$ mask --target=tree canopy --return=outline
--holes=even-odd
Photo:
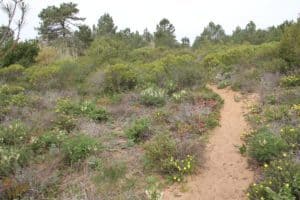
[[[154,34],[154,38],[155,46],[159,47],[160,46],[172,47],[176,46],[175,32],[175,28],[173,24],[171,24],[169,20],[165,18],[163,19],[162,19],[156,27],[156,31]]]
[[[54,40],[58,38],[65,38],[70,36],[72,32],[72,28],[75,27],[79,27],[79,24],[76,24],[76,22],[85,20],[85,18],[78,17],[77,14],[79,13],[79,9],[77,8],[77,4],[73,3],[63,3],[58,7],[54,6],[50,6],[42,10],[39,16],[41,20],[40,26],[38,29],[39,33],[42,37],[42,38],[47,40],[49,41]]]

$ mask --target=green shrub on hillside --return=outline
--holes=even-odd
[[[296,76],[297,75],[293,75],[289,76],[286,76],[281,79],[281,81],[280,81],[282,86],[287,87],[291,87],[300,86],[300,75]]]
[[[15,172],[19,168],[24,166],[29,162],[32,155],[30,149],[29,149],[26,147],[20,146],[22,147],[10,146],[0,146],[0,176],[3,177],[8,176]]]
[[[134,140],[132,141],[136,143],[139,142],[149,137],[151,133],[150,130],[150,123],[149,119],[145,118],[143,118],[133,121],[129,128],[125,131],[125,132],[129,139]]]
[[[19,78],[21,78],[25,69],[22,65],[16,64],[12,65],[11,65],[7,67],[3,68],[0,69],[0,80],[3,79],[1,80],[8,81],[15,81]]]
[[[288,62],[292,68],[294,67],[298,67],[300,63],[300,21],[297,22],[285,30],[283,37],[281,38],[280,47],[280,56]]]
[[[166,95],[164,90],[160,88],[156,87],[149,87],[141,92],[140,97],[141,103],[147,106],[162,106],[165,104],[166,100]]]
[[[59,113],[66,115],[71,115],[75,116],[80,115],[85,116],[96,121],[103,121],[107,120],[109,116],[108,115],[107,111],[103,108],[97,108],[96,104],[93,102],[88,101],[84,101],[80,103],[75,103],[68,99],[59,99],[56,106],[56,112]]]
[[[54,131],[47,132],[43,134],[38,137],[33,137],[31,143],[32,141],[31,147],[34,152],[43,152],[47,150],[49,150],[50,147],[54,147],[58,148],[62,146],[61,145],[67,138],[67,133],[63,131],[54,130]]]
[[[13,121],[8,127],[0,125],[0,144],[7,145],[14,145],[23,144],[27,142],[30,136],[26,127],[26,126],[19,121]]]
[[[267,121],[274,121],[286,119],[287,121],[290,118],[289,113],[290,107],[286,105],[278,105],[280,106],[273,105],[269,105],[271,106],[266,106],[263,112],[263,114]]]
[[[43,66],[45,67],[37,66],[32,66],[25,70],[25,76],[28,81],[33,87],[40,88],[47,88],[51,87],[56,84],[57,84],[57,82],[56,78],[60,71],[60,67],[56,65],[52,65],[50,66]]]
[[[285,200],[295,200],[300,198],[300,186],[299,182],[300,178],[300,167],[299,163],[295,163],[293,160],[287,159],[283,159],[281,160],[277,160],[270,163],[271,165],[265,164],[263,174],[263,179],[257,184],[252,184],[248,190],[248,194],[247,195],[250,200],[264,199]]]
[[[176,142],[167,134],[159,134],[154,136],[151,140],[146,143],[144,147],[145,151],[145,158],[146,166],[150,168],[153,168],[160,171],[164,173],[168,173],[168,169],[165,169],[164,166],[165,162],[167,162],[170,158],[175,156],[176,152]]]
[[[119,92],[133,89],[137,84],[137,75],[132,66],[131,66],[124,64],[115,64],[117,65],[109,66],[105,71],[105,75],[104,86],[106,91]]]
[[[273,133],[266,129],[261,129],[255,133],[251,136],[248,142],[248,152],[251,157],[255,159],[260,163],[262,164],[266,162],[270,162],[276,158],[281,156],[284,151],[288,150],[288,146],[286,142],[280,137],[273,134]]]
[[[81,161],[86,158],[91,154],[98,151],[100,147],[98,142],[94,138],[84,135],[78,135],[65,140],[62,144],[62,149],[65,156],[65,160],[70,164],[73,164],[78,162]]]

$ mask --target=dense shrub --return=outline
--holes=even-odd
[[[155,136],[152,139],[146,143],[144,147],[145,151],[145,156],[146,166],[147,166],[154,169],[164,173],[168,173],[168,169],[165,169],[164,166],[167,161],[176,154],[176,142],[167,134],[159,134]]]
[[[289,119],[289,106],[283,105],[275,106],[277,105],[271,105],[264,108],[263,114],[267,121],[273,121],[285,119]]]
[[[120,92],[121,91],[130,90],[134,88],[137,84],[137,75],[135,71],[134,73],[133,67],[125,64],[115,64],[117,65],[109,66],[105,71],[105,75],[104,86],[106,91]]]
[[[251,185],[248,191],[248,197],[250,200],[265,199],[279,199],[285,200],[300,199],[300,186],[299,182],[300,178],[300,168],[299,163],[295,163],[293,160],[287,159],[282,160],[277,160],[270,163],[270,165],[265,164],[263,175],[263,180],[257,184]]]
[[[288,62],[292,67],[297,66],[299,66],[300,62],[300,21],[297,22],[299,23],[294,24],[290,27],[286,29],[280,43],[280,56]]]
[[[33,87],[40,88],[47,88],[52,87],[57,84],[57,82],[56,78],[59,73],[60,69],[60,67],[56,65],[52,65],[50,66],[43,66],[45,67],[37,66],[33,66],[25,70],[25,76],[28,81]]]
[[[300,76],[292,75],[291,76],[287,76],[282,78],[281,81],[281,85],[287,87],[291,87],[300,86]]]
[[[8,176],[15,172],[15,170],[26,165],[29,162],[32,155],[30,149],[29,149],[26,147],[20,146],[22,147],[8,146],[0,146],[0,175],[1,177],[6,176]]]
[[[57,130],[53,131],[47,132],[37,137],[33,137],[31,140],[31,148],[36,152],[43,152],[51,147],[54,147],[59,148],[63,142],[67,139],[67,133],[63,131],[60,131]]]
[[[100,65],[107,64],[115,64],[119,61],[127,58],[128,56],[129,51],[128,46],[125,42],[121,40],[116,38],[106,37],[98,37],[92,42],[90,47],[88,48],[87,53],[88,58],[93,65],[102,66]]]
[[[27,142],[30,136],[26,127],[26,126],[19,121],[14,121],[16,122],[12,122],[8,127],[0,125],[0,144],[9,145],[14,145],[23,144]]]
[[[269,162],[276,158],[281,156],[283,152],[287,150],[288,146],[286,142],[281,138],[280,137],[275,135],[268,130],[266,129],[262,129],[258,131],[249,139],[248,144],[248,152],[251,157],[255,159],[259,162],[262,163]]]
[[[147,106],[161,106],[165,104],[166,100],[166,95],[164,90],[160,88],[156,87],[149,87],[141,92],[140,97],[141,103]]]
[[[70,164],[72,164],[81,161],[87,157],[91,154],[98,151],[100,146],[99,147],[99,143],[95,139],[85,135],[77,135],[75,136],[70,138],[66,140],[62,143],[62,149],[65,156],[65,160]]]
[[[280,133],[281,137],[289,144],[290,148],[295,149],[299,149],[300,147],[300,128],[295,127],[291,126],[286,126],[282,128],[281,127]]]
[[[97,108],[96,104],[94,102],[86,101],[79,103],[75,103],[71,101],[68,99],[61,99],[57,101],[56,111],[57,113],[61,113],[65,115],[74,115],[72,116],[80,115],[85,116],[96,121],[103,121],[107,120],[109,116],[108,115],[107,111],[103,108]]]
[[[128,129],[125,132],[129,139],[133,140],[135,142],[139,142],[149,137],[151,132],[150,131],[150,122],[148,118],[141,118],[143,119],[138,119],[132,122],[132,123]]]
[[[14,81],[21,77],[22,77],[23,73],[25,69],[22,65],[16,64],[12,64],[14,65],[11,65],[7,67],[0,69],[0,80],[3,79],[1,80],[8,81]]]
[[[33,40],[30,41],[20,42],[11,50],[10,51],[11,47],[10,45],[7,46],[7,50],[4,49],[4,53],[6,50],[6,53],[4,57],[0,61],[0,66],[4,67],[7,66],[14,64],[19,64],[23,66],[27,67],[31,65],[35,62],[35,57],[38,55],[39,49],[37,42]]]

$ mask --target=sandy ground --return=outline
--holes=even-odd
[[[163,200],[170,200],[174,199],[179,200],[241,200],[246,199],[245,192],[249,185],[254,179],[254,172],[248,168],[247,159],[240,154],[236,146],[242,144],[240,137],[243,132],[249,128],[244,118],[245,104],[244,102],[237,102],[233,99],[239,94],[227,89],[218,89],[215,87],[209,86],[224,99],[224,106],[221,111],[221,117],[220,126],[213,131],[208,144],[205,155],[206,161],[203,168],[200,169],[199,174],[189,178],[188,182],[184,186],[180,185],[173,185],[164,192]],[[180,191],[183,186],[188,191],[180,192]]]

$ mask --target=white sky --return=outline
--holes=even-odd
[[[123,29],[128,27],[133,31],[137,30],[141,32],[147,27],[151,32],[155,31],[156,25],[162,18],[168,18],[174,25],[176,29],[176,34],[178,39],[187,36],[192,40],[201,33],[204,27],[211,21],[221,24],[225,30],[227,34],[231,34],[237,25],[244,27],[251,19],[255,22],[258,28],[264,28],[282,23],[285,20],[296,20],[300,12],[300,0],[93,0],[71,0],[72,2],[77,3],[80,10],[79,16],[86,17],[86,24],[91,25],[96,24],[99,17],[105,13],[110,13],[119,29]],[[70,0],[27,0],[30,7],[25,26],[22,32],[22,39],[36,38],[37,33],[34,28],[39,25],[38,13],[44,8],[50,5],[58,5],[63,2],[70,2]],[[3,16],[3,11],[0,11],[0,24],[7,22]]]

